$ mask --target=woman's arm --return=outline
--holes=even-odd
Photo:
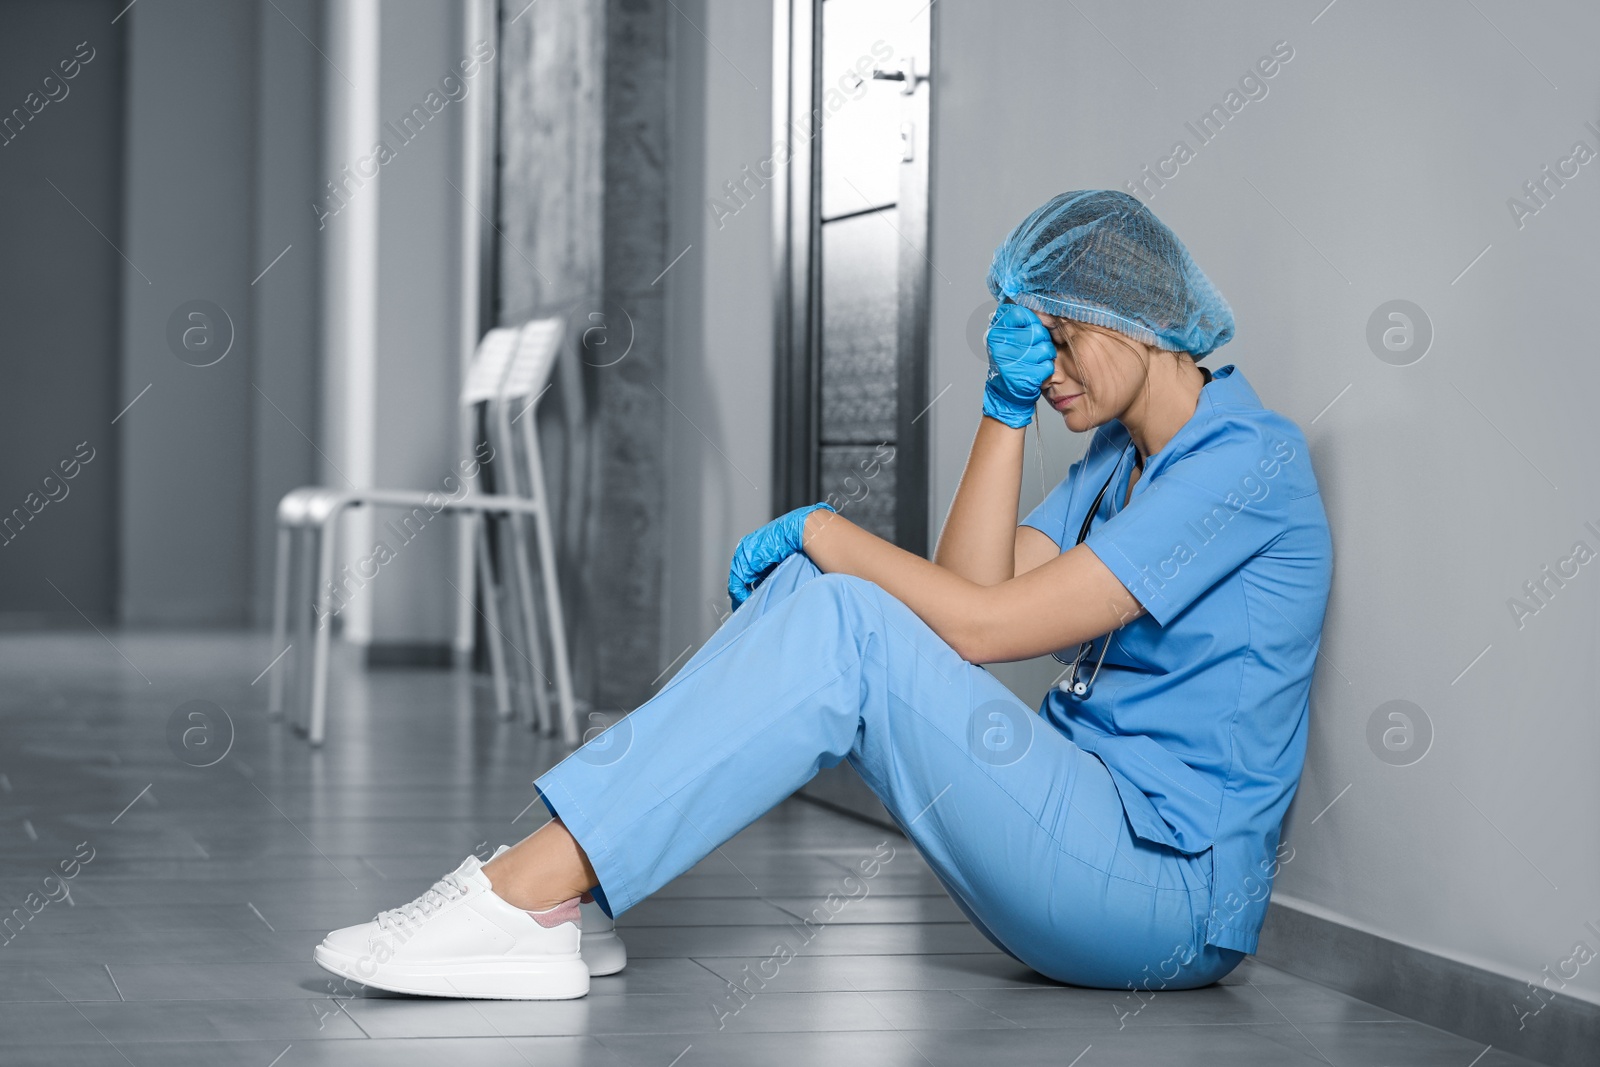
[[[1032,527],[1018,525],[1015,532],[1015,575],[1019,576],[1049,562],[1061,554],[1061,550],[1051,538],[1039,530]]]
[[[966,660],[977,664],[1025,659],[1073,646],[1109,632],[1142,613],[1143,608],[1088,547],[1080,545],[1020,575],[986,585],[903,550],[826,510],[807,515],[803,550],[823,572],[851,574],[874,582],[906,605]]]
[[[1044,564],[1060,554],[1059,546],[1045,534],[1010,519],[1018,513],[1026,428],[1015,429],[989,417],[982,417],[954,500],[948,512],[932,562],[982,586],[996,585]]]
[[[1014,519],[1018,510],[1026,428],[1013,428],[987,416],[981,418],[953,503],[947,515],[932,562],[979,585],[993,586],[1028,568],[1020,566],[1021,530]],[[1031,566],[1045,561],[1030,552]]]

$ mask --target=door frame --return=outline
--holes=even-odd
[[[775,328],[774,421],[774,508],[780,512],[821,500],[820,472],[822,327],[821,308],[821,196],[822,0],[774,0],[774,128],[777,140],[789,147],[789,158],[774,174]],[[913,161],[903,166],[897,214],[900,234],[920,255],[899,255],[896,360],[896,544],[925,558],[929,549],[929,489],[928,398],[930,282],[929,236],[931,80],[922,82],[912,95]],[[929,55],[917,57],[919,68],[930,68],[938,22],[936,3],[929,8]]]

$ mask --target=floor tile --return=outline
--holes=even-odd
[[[735,897],[726,898],[698,897],[663,898],[658,896],[646,900],[627,911],[617,922],[618,930],[630,930],[641,927],[650,927],[775,925],[793,920],[794,916],[775,902],[757,898]]]
[[[174,1001],[113,1003],[100,1002],[74,1005],[105,1039],[117,1044],[139,1041],[242,1040],[275,1039],[297,1042],[357,1038],[366,1036],[337,1003],[327,1000]]]
[[[1060,987],[1010,957],[999,953],[983,954],[958,954],[841,956],[797,956],[783,959],[770,984],[785,991],[810,991],[836,989],[873,990],[905,990]],[[763,966],[770,957],[697,957],[696,961],[731,983],[749,981],[751,975],[760,976],[772,972],[771,964]]]
[[[9,965],[0,966],[0,1002],[43,1002],[113,1000],[120,1000],[108,971],[91,963],[20,965],[8,960]]]
[[[45,1047],[0,1048],[0,1067],[102,1067],[216,1067],[221,1064],[266,1067],[276,1061],[275,1067],[436,1067],[440,1064],[469,1064],[474,1067],[626,1067],[627,1061],[592,1038],[489,1038],[465,1039],[310,1041],[260,1041],[124,1042],[113,1046],[73,1046],[69,1060]]]
[[[1322,1062],[1307,1050],[1303,1054],[1257,1029],[1229,1026],[1203,1028],[1145,1028],[1129,1031],[1110,1029],[1009,1031],[1003,1035],[980,1031],[900,1031],[934,1067],[955,1067],[981,1062],[987,1067],[1037,1067],[1041,1064],[1076,1067],[1276,1067],[1305,1067]],[[1374,1061],[1366,1066],[1373,1067],[1384,1061]]]
[[[601,1039],[605,1046],[631,1067],[663,1067],[676,1062],[682,1067],[810,1067],[821,1064],[867,1064],[873,1067],[928,1067],[928,1060],[905,1038],[890,1030],[858,1032],[762,1033],[722,1032],[689,1037],[678,1035],[609,1035]]]
[[[871,892],[858,898],[852,898],[831,917],[832,923],[968,923],[966,917],[949,897],[941,891],[939,895],[915,896],[886,896]],[[821,902],[817,898],[799,897],[772,897],[768,901],[796,918],[814,914]]]
[[[630,932],[629,953],[639,956],[684,955],[688,956],[771,955],[782,945],[795,953],[821,955],[916,954],[968,952],[993,953],[1000,951],[970,924],[841,924],[837,926],[808,926],[797,918],[787,925],[702,927],[642,927]]]
[[[96,1033],[94,1027],[75,1005],[59,1000],[53,1003],[0,1003],[0,1047],[82,1044],[102,1043],[104,1039]]]
[[[1309,1051],[1320,1060],[1341,1067],[1362,1067],[1381,1063],[1404,1064],[1408,1067],[1462,1067],[1465,1063],[1477,1067],[1533,1067],[1532,1062],[1499,1049],[1486,1050],[1484,1045],[1411,1020],[1400,1020],[1386,1023],[1298,1023],[1286,1032],[1284,1027],[1252,1027],[1283,1047],[1304,1053]]]
[[[1287,1022],[1291,1024],[1394,1021],[1402,1017],[1341,994],[1307,982],[1285,986],[1219,985],[1185,991],[1108,991],[1065,987],[1018,990],[964,990],[964,997],[1027,1028],[1117,1024],[1119,1029],[1148,1026],[1267,1025]]]
[[[746,1031],[867,1030],[884,1027],[881,1014],[857,992],[818,992],[814,993],[772,993],[737,999],[720,996],[671,994],[610,996],[596,995],[569,1001],[515,1001],[365,1000],[347,1004],[351,1015],[371,1037],[424,1037],[504,1035],[596,1035],[646,1033],[691,1035],[729,1030]]]

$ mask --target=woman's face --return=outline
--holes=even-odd
[[[1055,369],[1043,388],[1044,399],[1062,414],[1067,426],[1075,432],[1082,432],[1121,416],[1132,403],[1146,379],[1150,360],[1147,348],[1114,331],[1039,312],[1039,318],[1051,334],[1056,348]]]

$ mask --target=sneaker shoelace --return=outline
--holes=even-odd
[[[379,913],[374,920],[381,929],[403,929],[420,923],[449,903],[459,899],[467,894],[468,886],[460,875],[453,873],[444,876],[423,894],[410,903]]]

